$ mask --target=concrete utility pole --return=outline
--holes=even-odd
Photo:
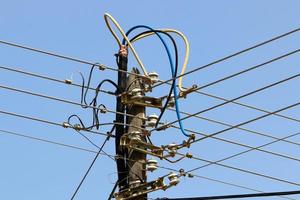
[[[128,187],[130,188],[138,186],[142,183],[146,183],[146,154],[135,150],[129,150],[128,155],[128,165],[129,169],[128,178]],[[145,118],[145,106],[131,104],[127,106],[127,113],[136,117],[131,117],[127,116],[126,122],[129,126],[128,125],[127,131],[129,138],[138,140],[146,142],[146,138],[141,129],[145,127],[145,121],[141,119]],[[128,91],[143,89],[143,84],[138,76],[133,74],[139,74],[138,70],[134,68],[132,71],[132,74],[128,75],[127,84],[129,86]],[[147,194],[145,194],[131,199],[134,200],[142,200],[147,199]]]
[[[115,148],[117,159],[118,182],[119,190],[122,190],[126,188],[128,184],[127,179],[127,171],[128,171],[126,163],[126,153],[120,146],[120,140],[122,136],[125,132],[125,126],[123,125],[125,121],[125,116],[121,113],[125,113],[125,105],[122,104],[121,97],[117,96],[116,111],[120,114],[116,114],[116,118],[115,122],[119,124],[116,125],[115,134],[116,135],[115,142]],[[127,57],[128,53],[127,48],[126,46],[122,46],[119,52],[117,60],[118,60],[118,69],[122,71],[118,71],[118,90],[119,88],[118,94],[122,94],[126,89],[127,73],[127,67],[128,59]]]

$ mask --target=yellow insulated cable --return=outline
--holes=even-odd
[[[177,30],[173,29],[158,29],[161,31],[167,32],[171,32],[176,34],[180,36],[183,40],[185,44],[186,49],[184,61],[181,72],[180,76],[184,74],[186,69],[189,57],[190,48],[189,43],[185,35],[181,32]],[[141,39],[149,36],[155,34],[154,32],[150,32],[142,35],[134,39],[132,42],[134,42]],[[182,82],[183,76],[181,76],[179,78],[178,86],[180,90],[180,91],[184,91],[182,84]],[[132,45],[129,43],[128,43],[128,44]]]
[[[105,21],[108,28],[112,34],[114,38],[115,38],[120,48],[121,48],[122,44],[121,41],[118,37],[114,30],[112,28],[109,22],[109,20],[114,24],[124,38],[127,42],[136,59],[142,70],[144,74],[144,75],[148,77],[148,74],[143,64],[135,50],[130,41],[127,37],[124,31],[118,23],[110,14],[106,13],[105,12],[104,17]]]

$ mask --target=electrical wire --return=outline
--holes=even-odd
[[[141,60],[136,52],[134,48],[130,42],[130,41],[127,37],[124,31],[119,24],[110,14],[106,13],[105,12],[104,17],[105,21],[108,28],[116,40],[120,48],[121,48],[121,44],[122,45],[120,40],[112,28],[109,22],[109,20],[113,22],[113,23],[121,34],[123,38],[127,41],[130,48],[134,56],[141,68],[144,74],[144,75],[148,77],[148,74]]]
[[[256,131],[241,127],[236,127],[236,129],[242,130],[246,132],[262,136],[272,139],[278,139],[278,137],[268,134],[261,132]],[[216,120],[211,119],[206,117],[202,117],[197,115],[196,117],[199,119],[201,119],[210,122],[218,124],[229,127],[233,127],[234,125],[226,123]],[[283,140],[283,142],[284,142],[295,145],[299,146],[300,144],[296,142],[288,140]],[[186,129],[184,130],[193,134],[201,134],[193,130],[189,129]],[[178,126],[172,125],[169,127],[173,128],[180,129]],[[186,112],[181,112],[184,114],[188,116],[192,115]],[[272,115],[276,116],[278,114],[276,113]],[[265,112],[268,113],[272,113],[270,112]],[[296,118],[295,120],[297,120]]]
[[[111,130],[107,133],[107,137],[106,138],[101,146],[100,148],[99,146],[99,151],[98,151],[90,165],[85,174],[81,180],[75,191],[72,196],[71,199],[72,200],[74,199],[80,188],[90,171],[100,154],[105,145],[110,138],[111,135],[115,128],[115,125],[114,125]]]
[[[286,37],[299,31],[300,27],[296,29],[292,30],[283,34],[279,35],[267,40],[242,50],[229,55],[211,62],[207,64],[192,70],[181,75],[179,76],[184,76],[200,70],[214,65],[234,57],[252,50],[262,46],[280,39]],[[31,51],[60,58],[84,64],[90,65],[91,67],[95,63],[76,58],[73,58],[69,56],[62,55],[55,53],[38,49],[6,41],[0,39],[0,43],[6,45],[24,49]],[[120,71],[128,74],[132,74],[131,73],[123,70],[118,70],[118,69],[107,66],[104,67],[106,68],[113,71]],[[156,87],[162,84],[165,84],[173,80],[171,79],[164,81],[159,81],[160,83],[152,87]],[[100,65],[97,67],[102,67],[105,65]],[[180,77],[176,77],[176,79],[178,78]]]
[[[181,118],[181,121],[192,117],[200,114],[217,108],[225,105],[232,102],[248,96],[255,94],[255,93],[260,92],[266,89],[273,87],[277,85],[291,80],[300,76],[300,73],[299,73],[295,75],[282,80],[276,82],[263,87],[253,91],[247,93],[243,95],[237,97],[225,102],[216,105],[200,111],[185,117]],[[178,120],[176,120],[174,121],[164,125],[162,126],[168,126],[178,122]],[[279,113],[277,112],[271,112],[266,114],[268,116],[272,114]],[[159,128],[155,128],[150,131],[151,132],[158,129],[163,128],[161,127],[157,127]]]
[[[55,142],[50,140],[42,139],[43,138],[34,137],[18,133],[1,129],[0,128],[0,132],[11,135],[21,137],[28,139],[34,140],[38,141],[52,144],[68,148],[70,148],[78,150],[96,154],[99,152],[92,150],[76,146],[66,144],[62,143]],[[264,192],[262,191],[251,188],[235,184],[223,181],[216,179],[210,178],[205,176],[201,176],[193,173],[193,176],[199,178],[214,182],[238,188],[245,189],[250,191],[259,192]],[[158,168],[164,169],[166,170],[179,172],[179,170],[173,169],[166,167],[158,166]],[[106,153],[101,153],[99,154],[108,156],[114,160],[115,157]],[[295,200],[291,198],[286,198],[286,199],[290,199]],[[103,149],[102,152],[104,152]]]
[[[181,32],[177,30],[173,29],[157,29],[166,33],[174,33],[181,37],[185,44],[186,49],[185,54],[185,56],[182,68],[181,75],[184,74],[186,69],[189,57],[189,53],[190,49],[189,43],[186,36]],[[142,35],[141,35],[134,40],[132,41],[134,42],[143,38],[151,35],[155,33],[156,32],[149,32]],[[180,91],[184,91],[183,87],[182,86],[182,82],[183,76],[180,76],[178,86]],[[133,30],[135,29],[134,26],[132,30],[131,29],[126,33],[129,33]],[[172,79],[176,79],[176,75],[175,77],[172,77]],[[143,25],[141,26],[135,26],[138,27],[142,27]]]
[[[295,190],[297,191],[293,191],[275,192],[264,193],[246,194],[227,195],[218,196],[214,196],[198,197],[179,198],[158,198],[155,200],[210,200],[223,199],[227,199],[248,198],[267,197],[281,196],[292,195],[300,194],[300,190]]]
[[[39,78],[56,82],[66,84],[65,81],[49,77],[48,76],[44,76],[37,74],[16,69],[11,68],[2,66],[0,66],[0,70],[1,69],[14,72],[23,74]],[[258,111],[266,113],[270,113],[270,111],[252,106],[247,104],[236,101],[232,101],[231,103],[244,107]],[[231,100],[218,96],[214,95],[201,91],[195,91],[196,93],[216,99],[226,102],[230,101]],[[193,116],[193,117],[224,125],[226,126],[230,124],[228,124],[207,118],[202,117],[198,115]],[[284,115],[276,113],[274,115],[285,119],[297,122],[300,122],[300,120]],[[100,92],[116,96],[115,92],[108,91],[99,89],[99,93]],[[81,87],[83,86],[75,83],[73,83],[68,84],[77,87]],[[192,114],[186,112],[180,111],[181,114],[187,115],[191,115]],[[238,127],[238,129],[240,129],[249,132],[249,129],[242,128]],[[169,110],[176,112],[176,111],[171,108],[166,108]],[[0,86],[0,87],[4,87],[4,89],[14,89],[12,88],[7,88],[4,86]],[[93,90],[97,90],[94,88],[90,87],[88,89]],[[115,113],[115,111],[106,110],[108,111],[106,112],[111,112]],[[88,107],[93,108],[93,105]],[[292,142],[290,141],[286,141],[290,143]],[[86,90],[87,88],[86,86],[85,86]],[[18,92],[22,92],[24,91],[20,91]],[[78,103],[72,102],[76,104]],[[84,106],[83,104],[80,106]],[[134,117],[136,116],[132,116],[130,117]],[[26,93],[28,93],[27,90]],[[126,115],[126,113],[123,114]],[[169,84],[171,83],[166,83]]]
[[[150,30],[137,35],[129,41],[133,41],[141,36],[150,33],[155,33],[163,44],[165,48],[168,55],[170,67],[171,67],[171,72],[173,77],[177,77],[178,63],[178,52],[176,43],[172,36],[163,31],[155,30],[148,26],[142,25],[141,25],[133,27],[126,32],[127,37],[133,30],[140,28],[146,28]],[[172,93],[172,89],[175,97],[178,95],[176,87],[176,80],[174,79],[165,103],[163,107],[156,123],[155,127],[157,127],[167,107],[170,100]],[[168,36],[171,40],[173,44],[175,52],[175,68],[174,65],[173,60],[169,49],[168,46],[163,38],[162,38],[160,34],[164,34]],[[179,108],[179,104],[177,99],[178,98],[174,98],[175,102],[176,112],[177,118],[179,122],[180,129],[183,134],[184,135],[188,137],[190,136],[184,130],[183,124],[181,122],[181,117]],[[123,40],[123,44],[125,44],[125,40]]]
[[[0,85],[0,88],[8,90],[17,92],[26,94],[43,98],[48,99],[65,103],[80,106],[85,106],[85,104],[83,104],[68,100],[55,97],[41,94],[32,92],[30,91],[19,89],[11,87]],[[111,110],[110,110],[106,108],[101,108],[93,106],[87,105],[88,109],[89,108],[97,109],[101,111],[102,109],[102,112],[106,112],[116,114],[120,114],[125,116],[129,116],[134,118],[138,118],[144,120],[146,119],[141,117],[131,115],[124,113]]]
[[[245,53],[262,46],[270,43],[288,36],[297,32],[300,31],[300,28],[296,28],[296,29],[290,31],[274,37],[265,41],[262,42],[254,45],[242,50],[229,55],[219,59],[213,61],[209,63],[202,66],[196,68],[178,76],[175,78],[177,79],[184,76],[191,74],[198,71],[212,66],[227,60],[237,56]],[[173,77],[172,79],[166,80],[159,83],[153,86],[152,88],[154,88],[166,83],[172,81]]]
[[[267,175],[260,173],[244,169],[225,164],[219,163],[205,159],[194,156],[193,155],[192,159],[208,163],[212,163],[221,167],[245,173],[257,176],[263,178],[264,178],[275,181],[292,185],[296,186],[300,186],[300,183],[296,183],[291,181],[279,178],[268,175]],[[176,154],[183,156],[184,156],[184,154],[178,153]],[[190,171],[192,170],[187,170]]]
[[[221,138],[215,137],[211,137],[214,139],[219,140],[223,142],[226,142],[232,144],[237,145],[248,148],[253,148],[253,147],[239,143],[228,140]],[[265,134],[254,131],[248,130],[250,132],[263,136],[273,139],[278,140],[281,139],[270,135]],[[185,129],[185,131],[187,131],[193,134],[197,134],[205,136],[207,136],[207,134],[200,133],[189,129]],[[300,146],[300,144],[298,143],[283,139],[282,140],[282,141],[299,146]],[[265,153],[269,153],[274,154],[274,152],[269,152],[264,151]],[[173,125],[172,127],[175,128],[180,129],[180,128]],[[227,126],[231,127],[234,125],[227,125],[226,123]],[[128,114],[127,114],[128,116],[133,117],[135,117]],[[217,122],[222,124],[224,124],[221,122]],[[126,126],[131,126],[127,124],[126,124]],[[209,119],[204,118],[207,120]],[[244,130],[243,128],[240,129]],[[282,155],[285,157],[287,156]],[[96,145],[94,144],[93,144],[94,146]],[[2,87],[1,85],[0,87]],[[8,89],[10,89],[9,87]],[[111,124],[110,122],[109,124]],[[139,128],[138,126],[137,128]]]
[[[233,129],[239,126],[242,126],[250,123],[261,119],[269,116],[275,113],[281,112],[292,108],[297,106],[300,105],[300,102],[298,102],[293,104],[279,109],[269,114],[262,115],[258,117],[252,119],[238,124],[234,126],[216,132],[201,138],[199,138],[191,142],[191,144],[197,142],[198,142],[207,138],[212,138],[210,137],[215,136],[225,132]]]
[[[238,153],[227,157],[219,160],[214,162],[216,163],[223,162],[223,161],[231,159],[238,156],[242,155],[246,153],[248,153],[254,150],[262,150],[261,148],[265,147],[278,142],[283,140],[286,139],[300,135],[300,132],[298,132],[278,139],[264,144],[256,147],[252,147],[249,149]],[[190,172],[203,168],[207,167],[213,164],[211,163],[204,165],[188,171],[189,172]],[[294,158],[287,156],[282,156],[279,154],[275,154],[271,153],[274,155],[279,155],[286,158],[300,162],[300,159],[296,158]],[[270,153],[269,151],[266,152]],[[262,151],[265,152],[265,150]]]
[[[37,121],[39,122],[48,124],[58,126],[63,127],[63,125],[59,123],[54,122],[42,119],[29,116],[27,116],[15,113],[5,111],[1,110],[0,109],[0,113],[3,114],[12,116],[21,118],[26,119],[33,121]],[[83,131],[96,134],[99,135],[107,136],[106,135],[105,133],[104,133],[93,131],[83,130]],[[115,137],[113,134],[111,137]]]

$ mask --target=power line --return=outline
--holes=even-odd
[[[210,200],[225,199],[229,199],[246,198],[265,197],[283,196],[300,194],[300,190],[295,190],[297,191],[293,191],[275,192],[264,193],[246,194],[229,195],[215,196],[197,197],[179,198],[158,198],[155,200]]]
[[[300,28],[298,28],[293,30],[277,36],[265,41],[242,50],[214,61],[210,63],[192,70],[178,76],[165,81],[159,81],[160,83],[154,86],[153,87],[153,88],[171,81],[174,79],[177,79],[181,77],[195,72],[200,70],[211,66],[229,59],[259,47],[285,37],[294,33],[299,32]],[[61,55],[47,51],[42,50],[22,45],[2,40],[0,40],[0,43],[11,46],[28,50],[48,55],[68,60],[76,62],[93,66],[96,63],[94,63],[80,59],[75,58],[67,56]],[[120,70],[110,67],[105,67],[108,69],[115,71],[121,71],[125,73],[130,74],[130,72]],[[104,67],[101,65],[96,64],[96,66],[100,67]]]
[[[273,139],[279,139],[278,137],[268,134],[261,132],[256,131],[241,127],[237,127],[235,128],[253,134],[254,134],[262,136]],[[233,127],[234,125],[223,122],[216,120],[205,117],[204,117],[197,115],[193,117],[200,119],[210,122],[218,124],[229,127]],[[292,141],[284,139],[285,140],[281,140],[284,142],[295,145],[300,146],[300,143],[299,143]],[[189,129],[184,129],[188,132],[196,134],[205,136],[205,134],[202,134],[196,131]],[[181,113],[186,115],[189,116],[192,114],[185,112],[182,111]],[[171,125],[172,129],[173,128],[179,129],[179,127],[175,125]],[[269,111],[268,113],[270,113]],[[275,113],[274,115],[276,115]]]
[[[202,138],[197,139],[192,143],[197,142],[206,138],[208,138],[225,132],[233,129],[237,127],[245,125],[250,123],[261,119],[269,116],[273,114],[272,113],[276,113],[281,112],[285,110],[287,110],[297,106],[300,105],[300,102],[296,102],[298,103],[293,104],[277,110],[273,112],[268,114],[262,115],[258,117],[252,119],[241,123],[223,130],[219,131]]]
[[[185,120],[189,118],[200,114],[217,108],[225,105],[232,102],[240,99],[254,94],[262,91],[269,88],[273,87],[277,85],[291,80],[300,76],[300,73],[299,73],[295,75],[282,80],[276,82],[263,87],[247,93],[243,95],[237,97],[225,102],[221,103],[203,110],[190,115],[182,118],[180,119],[181,121]],[[168,126],[178,122],[180,120],[176,120],[174,121],[169,123],[163,126]],[[269,112],[271,113],[267,113],[267,117],[268,116],[272,114],[276,113],[278,112]],[[159,127],[151,130],[151,132],[158,129],[162,128],[163,127]]]
[[[65,85],[71,85],[77,87],[82,88],[82,85],[81,85],[74,83],[66,83],[65,80],[61,80],[47,76],[42,75],[26,71],[18,69],[11,68],[4,66],[0,66],[0,69],[17,73],[23,74],[29,76],[35,77],[38,78],[55,82],[61,83]],[[107,94],[114,95],[115,97],[115,92],[108,91],[100,89],[97,91],[102,92]],[[97,90],[94,88],[83,86],[84,88],[92,90]]]
[[[292,134],[285,137],[281,138],[278,139],[264,144],[256,147],[246,147],[249,148],[249,149],[233,155],[227,157],[214,162],[214,163],[210,163],[196,168],[188,171],[189,172],[191,172],[202,168],[207,167],[215,163],[217,163],[225,161],[244,154],[247,153],[248,153],[254,150],[261,150],[262,147],[265,147],[283,140],[289,138],[294,137],[300,134],[300,132],[298,132],[293,134]],[[266,152],[275,155],[284,157],[292,160],[299,161],[300,161],[300,159],[294,158],[287,156],[279,154],[275,154],[272,152],[264,150],[261,151]]]
[[[27,91],[10,87],[4,86],[0,86],[1,88],[10,90],[23,93],[41,97],[44,98],[60,101],[80,106],[86,106],[90,108],[99,109],[99,108],[89,105],[85,105],[67,100],[49,96],[44,95]],[[61,80],[56,79],[31,73],[6,67],[0,66],[0,69],[4,69],[6,70],[33,76],[50,80],[58,82],[65,84],[65,82]],[[231,127],[232,125],[222,122],[203,117],[199,115],[198,115],[193,116],[193,117],[211,122]],[[237,127],[237,129],[264,136],[275,139],[279,139],[275,137],[270,135],[255,131],[251,130],[245,128]],[[263,112],[267,113],[271,113],[268,111],[251,106],[240,103],[233,101],[231,102],[233,103]],[[294,118],[279,114],[276,113],[275,116],[277,116],[294,121],[299,122],[300,122],[300,120]],[[204,94],[204,95],[219,99],[226,102],[231,101],[226,99],[212,95],[205,93]],[[294,142],[286,140],[283,140],[283,141],[291,144],[300,145],[299,143]],[[115,94],[109,91],[99,90],[100,91],[108,94],[112,94],[115,95]],[[116,113],[121,114],[121,113],[107,109],[106,111],[112,113]],[[191,114],[186,112],[180,111],[181,114],[186,114],[184,115],[190,116]],[[136,117],[137,116],[132,116],[125,113],[123,113],[124,115],[132,117]],[[71,83],[71,85],[81,87],[80,85]],[[171,108],[167,109],[174,111],[175,113],[175,110]],[[95,90],[97,89],[91,88],[88,89]],[[201,94],[204,92],[202,92],[196,91]],[[172,127],[176,128],[176,125]]]
[[[0,66],[0,69],[2,69],[14,72],[36,77],[65,84],[66,84],[65,81],[64,81],[46,76],[44,76],[30,72],[28,72],[21,70]],[[234,101],[230,102],[244,107],[267,113],[271,113],[269,111],[251,106],[241,103]],[[205,92],[195,91],[196,93],[200,94],[214,98],[227,102],[231,100],[220,97],[206,93]],[[196,115],[192,117],[195,117],[201,119],[228,126],[227,125],[226,123],[219,122],[215,120],[211,120],[207,118],[202,117],[198,115]],[[274,114],[274,115],[290,120],[298,122],[300,122],[300,120],[294,118],[279,114]],[[30,92],[18,90],[16,89],[3,86],[2,88],[7,89],[15,90],[21,92],[27,93],[30,94]],[[114,95],[115,97],[115,93],[112,92],[99,89],[99,91],[107,94]],[[83,87],[81,85],[74,83],[70,83],[70,85],[78,87]],[[249,132],[254,132],[247,129],[242,128],[238,128],[240,129]],[[192,115],[191,114],[181,111],[180,112],[181,114],[190,115]],[[95,88],[91,88],[85,86],[85,88],[92,90],[96,90]],[[88,106],[86,107],[98,109],[97,108],[93,106],[87,105]],[[78,103],[74,102],[69,102],[76,105],[78,105]],[[175,110],[171,108],[167,109],[174,111],[175,113]],[[117,113],[112,111],[108,110],[108,112],[110,112]],[[80,104],[81,107],[84,104]],[[136,116],[132,116],[130,117],[134,117]],[[46,97],[45,95],[42,96]],[[63,102],[67,103],[66,101]],[[289,142],[291,141],[286,141]]]
[[[5,111],[1,110],[0,109],[0,113],[3,114],[9,115],[12,116],[21,118],[30,120],[35,121],[36,121],[52,125],[63,127],[63,125],[59,123],[54,122],[42,119],[29,116],[22,115],[15,113]],[[100,135],[107,136],[107,134],[99,132],[88,130],[90,131],[86,130],[83,130],[83,131],[92,133]],[[114,137],[114,135],[110,136],[113,137]]]
[[[106,66],[102,64],[99,64],[88,61],[85,60],[72,57],[59,54],[48,51],[41,50],[36,48],[29,47],[27,46],[14,43],[6,41],[0,40],[0,43],[10,46],[11,46],[32,51],[43,54],[59,58],[75,62],[92,66],[96,66],[100,68],[101,69],[107,69],[112,71],[121,72],[128,74],[131,74],[131,72],[129,72],[122,70],[117,69],[113,67]],[[136,76],[144,77],[145,76],[139,75]],[[137,74],[132,74],[135,75]]]
[[[165,81],[163,81],[154,86],[153,87],[153,88],[168,82],[172,81],[173,79],[177,79],[181,77],[195,72],[209,67],[218,63],[222,62],[231,58],[239,55],[254,49],[282,38],[297,32],[300,30],[300,28],[298,28],[293,30],[275,37],[260,43],[252,46],[243,50],[237,52],[219,59],[207,64],[194,69],[189,71],[174,78],[169,79]]]
[[[15,88],[2,85],[0,85],[0,88],[8,90],[17,92],[26,94],[43,98],[57,101],[61,102],[78,106],[86,106],[87,108],[91,108],[99,110],[101,110],[101,108],[89,105],[87,105],[83,104],[68,100],[55,97],[47,95],[39,94],[41,93],[36,93],[29,91]],[[110,110],[106,108],[102,111],[105,112],[116,114],[116,113],[119,114],[127,116],[134,117],[138,118],[138,117],[130,115],[130,114],[118,112],[116,111]],[[145,118],[140,118],[143,119]]]
[[[17,89],[4,86],[1,86],[0,84],[0,88],[9,89],[14,91],[26,93],[41,97],[48,98],[55,100],[58,100],[67,103],[71,103],[77,105],[81,105],[81,104],[65,100],[52,97],[47,96],[34,93],[22,90]],[[257,149],[258,150],[263,152],[268,153],[273,155],[282,157],[295,160],[298,161],[300,161],[300,159],[298,159],[286,156],[281,154],[275,153],[274,152],[265,150]],[[243,144],[230,141],[230,143],[236,144],[244,147],[253,149],[255,147],[253,147]],[[264,134],[259,133],[259,135],[264,135],[262,136],[271,137],[273,140],[274,138],[278,140],[279,138],[277,138],[273,136],[271,136]],[[89,142],[93,144],[93,145],[99,147],[96,145],[83,135]],[[115,122],[113,123],[108,123],[109,125],[114,124],[118,124]],[[179,127],[173,126],[171,127],[179,129]],[[292,143],[294,144],[294,142],[287,141],[290,143]],[[209,135],[202,134],[202,135],[207,136]],[[126,123],[126,126],[130,126],[132,125],[127,125]],[[300,145],[300,144],[296,143],[295,144]],[[190,130],[186,130],[189,131],[190,133]],[[287,140],[282,140],[284,141],[286,141]],[[258,134],[255,132],[254,132],[254,133]],[[229,126],[232,127],[234,126]],[[249,131],[252,132],[254,131]],[[122,125],[124,125],[123,123]],[[198,132],[197,134],[199,134]],[[216,139],[218,139],[217,137]],[[223,141],[222,139],[221,141]],[[280,139],[281,140],[283,139]]]
[[[94,158],[85,174],[81,180],[75,191],[72,196],[71,199],[72,200],[74,199],[76,195],[79,190],[85,179],[89,173],[95,162],[100,154],[106,143],[110,138],[111,135],[115,127],[114,125],[113,128],[108,133],[108,135],[99,149],[97,153]]]
[[[99,152],[97,151],[91,150],[84,148],[72,145],[61,143],[53,141],[40,138],[26,135],[19,133],[14,132],[1,129],[0,128],[0,132],[11,135],[21,137],[28,139],[34,140],[47,143],[56,145],[68,148],[70,148],[91,153],[97,154]],[[195,177],[211,181],[230,186],[248,190],[250,191],[259,192],[264,192],[262,191],[258,190],[244,186],[223,181],[217,179],[211,178],[205,176],[201,176],[193,173],[194,177]],[[165,167],[159,166],[158,165],[159,168],[172,171],[176,171],[179,172],[179,170],[177,170]],[[99,153],[102,155],[106,155],[113,159],[114,161],[114,156],[106,153]],[[292,198],[288,198],[286,199],[290,199]]]
[[[196,90],[200,90],[211,86],[224,81],[240,75],[245,73],[259,68],[267,65],[287,57],[297,53],[300,51],[300,49],[296,49],[298,50],[292,51],[288,53],[272,59],[267,61],[251,67],[246,69],[233,74],[223,78],[217,80],[202,86],[197,88]]]
[[[204,162],[210,163],[226,168],[233,170],[238,171],[249,174],[257,176],[271,180],[273,180],[284,183],[297,186],[300,186],[300,183],[297,183],[290,181],[275,177],[268,175],[266,175],[261,173],[255,172],[248,170],[232,166],[220,163],[215,162],[205,159],[193,156],[192,159],[198,160]],[[178,155],[185,156],[184,154],[178,153],[177,153]]]

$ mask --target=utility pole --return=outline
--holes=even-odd
[[[116,118],[115,122],[117,123],[115,131],[115,150],[117,158],[116,161],[117,165],[118,177],[118,182],[119,190],[122,190],[126,188],[128,183],[127,180],[127,171],[128,171],[126,163],[126,153],[120,146],[120,140],[123,135],[125,132],[125,128],[124,124],[125,120],[125,115],[121,113],[125,113],[125,105],[122,103],[120,95],[117,96],[116,111],[117,111]],[[118,63],[118,70],[119,68],[118,75],[118,94],[121,94],[126,90],[127,73],[128,53],[127,48],[126,46],[122,46],[119,51],[117,59]]]
[[[131,188],[136,187],[142,184],[142,183],[146,183],[146,154],[142,152],[134,150],[129,150],[128,155],[128,165],[129,169],[128,178],[128,187]],[[142,130],[145,126],[145,111],[145,106],[132,104],[127,106],[127,114],[134,116],[134,117],[127,116],[126,122],[128,125],[127,131],[128,137],[132,139],[141,141],[146,143],[146,138]],[[138,76],[139,74],[138,70],[134,68],[131,72],[133,72],[128,76],[127,83],[128,87],[129,85],[128,91],[134,91],[138,93],[143,87],[143,83]],[[147,199],[147,194],[144,194],[137,197],[132,198],[132,200],[142,200]],[[141,91],[140,95],[143,95]]]

